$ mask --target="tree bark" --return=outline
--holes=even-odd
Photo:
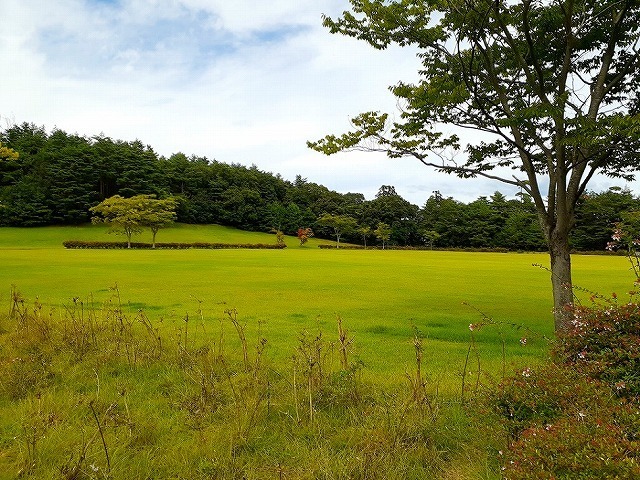
[[[573,296],[571,272],[571,262],[570,249],[568,239],[568,235],[553,233],[549,239],[549,247],[551,270],[551,277],[553,296],[555,330],[556,334],[566,331],[570,328],[573,317],[572,307],[573,305]]]

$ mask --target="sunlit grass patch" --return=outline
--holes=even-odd
[[[508,362],[540,358],[547,348],[544,338],[552,335],[551,304],[548,272],[531,265],[546,262],[545,254],[504,254],[422,251],[353,251],[321,250],[313,247],[314,238],[303,248],[294,243],[282,251],[158,251],[64,250],[60,241],[73,235],[87,239],[106,235],[106,227],[84,226],[28,229],[0,229],[0,304],[7,304],[11,285],[16,285],[25,296],[62,309],[74,298],[99,304],[109,298],[112,288],[117,284],[123,306],[130,314],[143,310],[170,331],[179,329],[186,315],[203,317],[196,332],[206,335],[215,330],[226,309],[237,308],[251,335],[260,331],[269,339],[268,354],[277,359],[286,357],[300,330],[332,329],[336,314],[344,318],[356,339],[362,360],[375,372],[402,372],[412,360],[406,348],[415,325],[430,342],[430,354],[437,365],[449,365],[455,373],[459,372],[470,338],[469,325],[480,322],[484,313],[497,323],[475,333],[478,348],[486,362],[502,363],[503,345]],[[627,268],[623,257],[574,257],[576,283],[586,287],[622,292],[628,289],[627,278],[619,273]],[[168,241],[199,240],[212,241],[267,242],[273,235],[247,232],[215,226],[180,226],[160,232]],[[519,342],[526,336],[529,340],[525,348]]]

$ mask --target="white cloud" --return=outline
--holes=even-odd
[[[411,50],[393,48],[380,52],[359,41],[331,34],[321,26],[321,14],[337,15],[349,6],[345,0],[91,0],[59,0],[51,3],[38,0],[1,0],[0,9],[4,27],[0,32],[0,51],[3,62],[3,87],[0,91],[0,116],[88,135],[103,134],[123,140],[140,139],[165,156],[180,151],[232,163],[255,164],[260,168],[293,179],[297,174],[336,190],[362,192],[370,199],[382,184],[394,185],[401,195],[419,205],[435,190],[466,200],[507,188],[492,182],[466,181],[433,172],[411,159],[390,160],[380,155],[353,153],[328,158],[307,149],[304,142],[349,129],[349,117],[368,110],[394,111],[396,102],[386,88],[400,80],[415,80],[418,63]]]
[[[198,9],[215,14],[219,19],[218,25],[230,31],[240,34],[246,34],[257,30],[270,29],[275,26],[290,24],[319,25],[322,14],[334,14],[339,13],[346,8],[347,3],[340,0],[327,1],[301,0],[272,0],[268,1],[244,0],[182,0],[178,2],[189,9]]]

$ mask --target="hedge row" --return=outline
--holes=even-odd
[[[478,252],[503,253],[507,253],[510,251],[506,248],[500,247],[481,247],[475,248],[471,247],[465,248],[440,248],[436,247],[432,248],[424,246],[419,247],[413,246],[386,246],[385,250],[419,251],[431,250],[446,251]],[[365,247],[358,245],[341,245],[338,249],[363,250]],[[336,249],[336,244],[321,244],[317,246],[322,249]],[[383,248],[379,246],[370,246],[365,249],[373,250],[380,250]]]
[[[193,242],[195,243],[156,243],[155,248],[158,249],[283,249],[287,245],[267,244],[241,244],[219,243]],[[70,249],[127,249],[127,242],[82,241],[63,241],[63,247]],[[131,249],[152,249],[153,245],[149,243],[131,242]]]

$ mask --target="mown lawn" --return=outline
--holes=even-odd
[[[213,250],[160,251],[66,250],[61,245],[63,240],[119,239],[108,235],[104,226],[84,226],[26,229],[0,228],[0,304],[8,305],[12,284],[27,299],[62,308],[76,297],[83,301],[101,303],[114,295],[113,287],[117,285],[121,301],[132,313],[141,309],[168,328],[180,328],[186,317],[203,319],[199,332],[210,333],[229,309],[235,308],[250,337],[264,336],[268,340],[270,354],[278,358],[287,358],[301,332],[322,330],[333,335],[338,315],[355,338],[355,350],[372,372],[403,373],[414,357],[411,345],[414,325],[427,338],[425,356],[436,371],[461,368],[472,336],[468,324],[483,323],[482,313],[505,325],[482,329],[475,335],[486,362],[502,364],[502,342],[504,338],[507,360],[525,361],[545,355],[546,343],[543,337],[552,335],[551,305],[548,272],[533,264],[549,264],[546,254],[501,254],[428,251],[322,250],[315,247],[326,242],[313,239],[302,249],[295,238],[287,239],[288,248],[282,251],[262,250]],[[607,294],[628,291],[632,281],[624,257],[574,256],[575,283],[581,287]],[[241,243],[273,243],[273,235],[240,231],[224,227],[180,225],[160,232],[160,241],[199,241]],[[526,348],[518,340],[527,337]],[[143,234],[139,241],[149,241]]]

